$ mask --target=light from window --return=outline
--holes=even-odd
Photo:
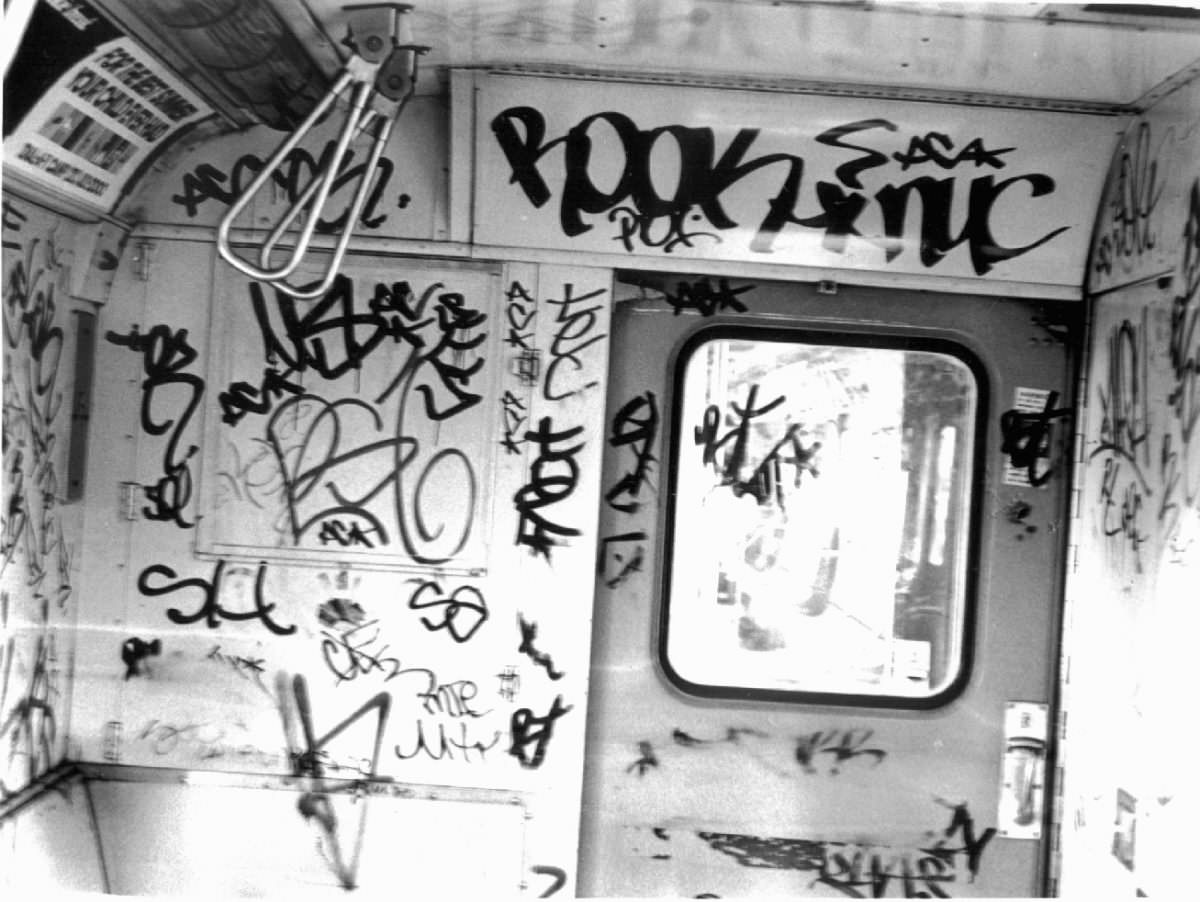
[[[689,690],[705,694],[778,692],[933,699],[953,684],[963,667],[968,522],[977,400],[975,375],[959,357],[939,351],[722,336],[695,343],[681,360],[679,427],[675,438],[669,572],[662,645],[666,669]]]

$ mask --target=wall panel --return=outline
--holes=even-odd
[[[3,499],[0,508],[0,802],[49,770],[66,755],[75,648],[74,625],[80,601],[78,554],[80,549],[81,505],[68,503],[68,463],[72,438],[77,306],[70,296],[74,270],[87,264],[73,253],[79,224],[9,194],[3,200]]]
[[[1131,125],[1113,160],[1087,272],[1094,305],[1078,522],[1079,550],[1070,586],[1062,890],[1066,893],[1089,891],[1156,894],[1182,892],[1190,879],[1186,835],[1200,809],[1191,754],[1194,640],[1199,626],[1195,589],[1200,565],[1200,212],[1200,85],[1193,80]]]
[[[581,773],[610,283],[609,271],[351,254],[335,287],[319,302],[297,303],[232,271],[205,242],[156,240],[147,245],[149,267],[122,266],[102,325],[95,447],[90,478],[94,513],[83,565],[92,591],[83,618],[77,733],[84,761],[171,769],[203,783],[203,775],[253,774],[267,787],[296,786],[291,795],[229,788],[220,805],[253,832],[276,837],[333,885],[385,886],[393,877],[381,823],[360,834],[354,796],[334,791],[347,780],[368,793],[422,794],[451,836],[484,816],[437,809],[449,786],[484,794],[483,802],[521,805],[502,841],[518,882],[541,890],[573,880]],[[111,871],[130,892],[209,888],[200,846],[181,854],[170,845],[215,819],[178,813],[211,803],[190,790],[169,803],[123,792],[109,800],[134,820],[151,818],[172,836],[144,868],[131,858],[136,844],[119,846]],[[443,884],[463,890],[488,870],[476,856]],[[239,845],[213,833],[211,854],[234,862]],[[219,889],[244,886],[227,873]]]

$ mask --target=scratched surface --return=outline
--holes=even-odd
[[[1195,588],[1200,569],[1200,183],[1200,86],[1194,80],[1131,125],[1115,157],[1101,208],[1087,284],[1098,296],[1091,342],[1088,412],[1083,450],[1079,563],[1071,585],[1072,627],[1067,638],[1072,683],[1068,684],[1063,859],[1063,892],[1181,893],[1192,884],[1190,838],[1200,807],[1194,780],[1194,730],[1188,687],[1194,682],[1194,640],[1200,627]]]
[[[0,798],[7,797],[53,766],[65,753],[69,715],[69,692],[73,670],[74,636],[69,628],[77,614],[77,555],[79,544],[79,505],[67,505],[67,459],[73,396],[75,329],[70,298],[76,224],[6,194],[3,204],[3,501],[0,510]]]

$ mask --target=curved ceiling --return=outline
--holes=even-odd
[[[1178,8],[1022,3],[933,3],[893,0],[451,0],[418,0],[408,18],[416,42],[430,46],[422,67],[498,67],[769,86],[786,90],[968,97],[1047,106],[1131,110],[1148,104],[1174,80],[1200,70],[1200,12],[1191,6]],[[280,46],[294,40],[329,77],[347,52],[342,43],[352,13],[340,0],[255,0],[250,4],[287,29]],[[229,12],[232,0],[92,0],[132,34],[189,57],[171,18],[185,2],[192,22]],[[220,73],[224,79],[277,77],[250,69]],[[193,50],[190,61],[202,77],[211,65]],[[237,122],[237,102],[221,104],[216,105]],[[430,91],[437,81],[426,76],[421,89]]]

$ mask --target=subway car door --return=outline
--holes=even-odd
[[[1068,303],[675,274],[622,272],[616,280],[580,854],[581,895],[716,897],[755,894],[870,897],[1028,896],[1041,893],[1048,828],[1048,759],[1073,419],[1068,338],[1077,309]]]

